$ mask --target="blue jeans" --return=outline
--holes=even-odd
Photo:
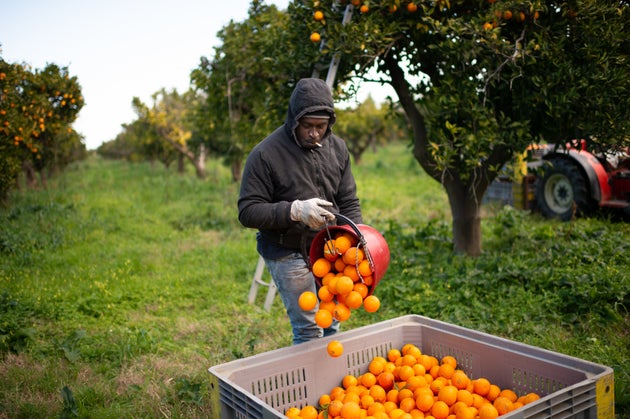
[[[265,259],[265,262],[288,314],[292,328],[293,336],[293,345],[336,333],[339,328],[339,324],[336,320],[331,327],[325,329],[318,327],[314,319],[318,307],[308,312],[302,310],[298,303],[299,296],[306,291],[311,291],[317,294],[316,284],[312,274],[300,253],[295,253],[279,259]]]

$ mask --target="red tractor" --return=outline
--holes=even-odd
[[[548,218],[556,218],[567,221],[578,215],[590,215],[600,208],[608,208],[619,212],[625,217],[630,216],[630,156],[627,149],[623,152],[603,155],[591,153],[587,148],[586,141],[582,140],[568,144],[566,148],[550,145],[537,146],[533,151],[536,160],[528,164],[528,173],[535,173],[532,180],[535,187],[535,200],[533,204],[542,215]]]

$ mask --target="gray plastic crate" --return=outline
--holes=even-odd
[[[511,388],[519,395],[535,391],[542,397],[538,400],[501,417],[503,418],[614,418],[613,370],[609,367],[417,315],[409,315],[340,333],[335,336],[272,351],[211,367],[211,386],[214,416],[222,418],[281,418],[288,407],[302,407],[307,404],[316,405],[320,396],[339,384],[345,374],[359,375],[365,372],[371,359],[378,355],[385,357],[389,349],[400,348],[406,343],[414,343],[425,353],[441,358],[446,355],[455,356],[459,366],[472,378],[485,377],[502,388]],[[344,346],[344,354],[337,359],[327,355],[326,345],[332,339],[340,340]]]

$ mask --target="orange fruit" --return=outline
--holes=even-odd
[[[492,404],[487,403],[485,404],[479,408],[478,414],[478,418],[481,419],[496,419],[499,415],[498,411],[497,410]]]
[[[501,391],[501,390],[498,385],[494,384],[491,384],[488,392],[485,396],[485,398],[492,402],[498,397]]]
[[[321,395],[318,401],[318,403],[320,407],[327,406],[332,400],[330,395],[328,394],[324,394],[322,395]]]
[[[353,282],[358,282],[359,278],[358,270],[357,270],[356,266],[352,265],[346,265],[343,271],[343,275],[347,276],[353,280]]]
[[[356,309],[362,306],[363,304],[363,297],[361,296],[359,292],[353,290],[345,296],[345,304],[351,309]]]
[[[346,265],[350,265],[357,266],[360,262],[364,260],[364,254],[363,250],[356,247],[351,247],[345,252],[344,252],[342,257],[343,261]]]
[[[345,276],[340,276],[337,280],[335,284],[336,293],[342,295],[346,295],[353,290],[354,286],[354,282],[350,277],[343,275]]]
[[[455,419],[475,419],[477,416],[477,411],[475,408],[469,407],[464,407],[461,409],[457,411],[459,412],[456,412]]]
[[[364,260],[359,263],[358,269],[358,273],[359,273],[361,277],[365,277],[370,276],[373,274],[372,268],[368,260]]]
[[[437,396],[442,388],[446,386],[446,381],[443,377],[439,377],[430,383],[429,388],[431,389],[435,396]]]
[[[423,376],[426,374],[426,370],[424,366],[421,363],[417,362],[417,363],[413,365],[414,372],[416,376]]]
[[[370,397],[369,393],[367,394],[363,394],[361,397],[360,401],[360,405],[363,409],[367,409],[372,405],[375,403],[374,399],[371,395]]]
[[[384,371],[393,373],[396,369],[397,368],[396,364],[390,361],[385,362]]]
[[[401,353],[404,355],[408,354],[411,348],[415,346],[414,345],[410,343],[407,343],[403,345],[401,349]]]
[[[514,391],[510,389],[504,389],[500,391],[499,396],[501,397],[505,397],[511,401],[513,403],[517,401],[518,397]]]
[[[418,360],[425,368],[427,372],[431,369],[433,365],[433,361],[435,358],[430,356],[426,354],[422,354]]]
[[[415,376],[415,373],[413,369],[414,368],[409,365],[402,365],[399,370],[398,373],[399,380],[407,382],[409,379]]]
[[[424,387],[428,387],[428,382],[427,384],[426,380],[423,375],[415,375],[411,377],[409,377],[406,381],[406,387],[411,389],[415,391],[417,388]]]
[[[318,411],[315,407],[310,405],[306,405],[301,409],[300,414],[299,416],[303,419],[316,419],[318,415]]]
[[[466,374],[463,370],[456,370],[451,377],[451,381],[453,385],[459,389],[463,389],[467,388],[468,384],[469,384],[470,380]]]
[[[324,285],[325,286],[320,287],[318,291],[318,297],[321,302],[330,302],[334,299],[335,295],[330,291],[329,287]]]
[[[345,235],[340,235],[342,236],[338,236],[335,240],[335,244],[337,249],[337,252],[341,255],[343,255],[352,245],[352,243],[349,237]]]
[[[334,400],[342,400],[345,395],[345,391],[346,392],[344,388],[340,386],[335,386],[330,392],[331,399]]]
[[[413,399],[414,396],[413,391],[405,386],[398,391],[398,402],[403,401],[401,400],[409,398]]]
[[[332,267],[331,262],[324,258],[325,257],[320,257],[322,258],[319,258],[314,262],[312,267],[312,271],[315,276],[319,278],[322,278],[330,271]]]
[[[321,21],[324,17],[324,16],[323,12],[319,11],[315,11],[313,16],[315,21]]]
[[[381,357],[376,357],[372,359],[368,365],[368,371],[376,376],[377,376],[382,372],[383,372],[386,362],[387,362],[385,358]]]
[[[473,407],[479,408],[485,404],[486,404],[490,403],[482,396],[476,393],[471,393],[473,397]]]
[[[327,351],[330,356],[335,358],[341,356],[343,353],[343,346],[340,341],[334,340],[330,342],[329,342],[327,346]]]
[[[491,383],[485,378],[481,377],[483,378],[474,379],[473,384],[474,393],[484,396],[489,392]]]
[[[413,397],[410,397],[400,400],[399,405],[400,409],[408,413],[412,410],[416,408],[416,403],[414,398]]]
[[[412,366],[416,364],[417,362],[416,358],[413,355],[409,354],[403,354],[401,360],[401,365]]]
[[[438,375],[448,379],[450,379],[453,375],[455,371],[453,366],[451,364],[445,363],[446,364],[442,364],[439,366]]]
[[[440,364],[448,364],[452,366],[454,370],[457,366],[457,362],[455,357],[448,355],[446,355],[440,360]]]
[[[342,400],[344,404],[351,401],[356,403],[360,403],[360,397],[357,393],[352,390],[351,386],[347,391]]]
[[[505,20],[509,20],[511,19],[513,15],[511,11],[509,10],[505,10],[503,13],[503,17]]]
[[[406,419],[406,412],[405,412],[401,409],[397,407],[398,408],[396,408],[389,412],[389,418],[392,419]]]
[[[431,414],[437,419],[446,419],[450,412],[449,406],[443,401],[439,400],[435,402],[431,408]]]
[[[366,372],[360,376],[360,381],[361,385],[362,385],[368,389],[369,389],[374,385],[376,384],[376,376],[372,373],[368,371],[369,372]]]
[[[361,5],[360,10],[361,13],[367,13],[369,10],[369,6],[365,5],[367,4],[362,4],[364,5]]]
[[[328,311],[332,314],[336,305],[336,303],[335,302],[331,300],[332,301],[320,301],[319,305],[319,309],[322,310],[326,310]]]
[[[335,277],[336,276],[335,272],[334,274],[331,267],[331,271],[324,276],[321,280],[322,285],[324,285],[328,286],[329,283],[331,279]]]
[[[378,384],[385,390],[388,391],[393,387],[395,380],[393,373],[385,371],[378,375],[377,380]]]
[[[341,258],[336,259],[334,263],[334,270],[337,272],[341,272],[342,274],[344,270],[346,265],[343,261],[344,260],[340,257]]]
[[[367,312],[372,313],[377,312],[380,307],[380,301],[376,296],[372,295],[369,296],[368,296],[363,300],[363,304],[364,308]]]
[[[457,400],[458,389],[454,386],[450,385],[446,385],[439,390],[438,395],[438,400],[445,402],[449,406],[453,405]]]
[[[335,307],[335,308],[333,312],[333,317],[339,321],[345,321],[349,318],[351,314],[350,310],[346,305],[342,303],[338,303]]]
[[[336,400],[336,399],[331,401],[327,408],[328,416],[332,418],[334,417],[338,417],[340,415],[342,407],[343,407],[343,402],[340,400]]]
[[[340,417],[344,419],[353,419],[360,418],[361,410],[359,403],[352,401],[347,401],[343,406],[340,413]]]
[[[301,309],[305,311],[311,311],[317,306],[318,300],[317,296],[313,292],[309,291],[305,291],[299,296],[298,303]]]
[[[322,39],[321,38],[320,34],[316,32],[312,32],[312,34],[310,36],[310,40],[313,42],[318,42]]]
[[[494,400],[493,405],[497,410],[499,414],[499,415],[503,415],[513,410],[513,402],[506,397],[500,396]]]
[[[387,392],[386,399],[388,401],[390,401],[397,404],[398,402],[398,396],[399,392],[396,388],[392,388]]]
[[[410,2],[407,6],[407,8],[408,12],[412,13],[416,12],[418,8],[416,4],[412,2]]]
[[[457,401],[459,402],[463,402],[467,407],[473,406],[474,399],[472,393],[471,393],[467,390],[463,389],[459,389],[457,395]]]
[[[299,408],[295,407],[291,407],[285,411],[285,416],[287,416],[289,418],[296,418],[300,416],[300,414],[301,410]]]
[[[372,416],[376,419],[376,418],[379,413],[383,413],[387,416],[385,413],[385,409],[382,403],[375,401],[371,406],[367,408],[367,414],[368,416]]]
[[[387,358],[390,362],[394,362],[399,358],[401,357],[401,351],[396,348],[391,348],[387,353]]]
[[[347,389],[352,386],[356,386],[358,383],[358,379],[354,375],[348,374],[343,377],[342,382],[342,386],[346,389]]]
[[[369,392],[370,396],[372,396],[375,401],[375,402],[384,403],[386,400],[386,394],[387,394],[384,388],[379,384],[375,384],[370,388]]]
[[[331,312],[327,310],[323,310],[321,309],[316,312],[315,317],[315,321],[317,325],[321,328],[325,329],[331,326],[333,322],[333,317]]]
[[[417,395],[415,400],[417,408],[423,412],[429,412],[435,401],[433,394],[425,393],[424,393]]]
[[[540,397],[538,394],[534,393],[528,393],[528,394],[524,396],[522,403],[525,405],[526,404],[531,403],[541,398]]]
[[[368,293],[368,286],[364,284],[359,282],[354,284],[353,290],[358,292],[361,296],[363,300],[364,299],[367,297]]]
[[[339,256],[335,245],[335,241],[336,240],[332,239],[331,240],[327,240],[324,246],[324,258],[330,261],[330,262],[334,262]]]

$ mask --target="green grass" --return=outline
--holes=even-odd
[[[246,300],[257,258],[254,231],[243,228],[235,216],[238,185],[231,182],[229,170],[210,160],[208,180],[199,181],[191,173],[181,176],[157,166],[91,159],[73,166],[47,190],[15,192],[10,207],[0,210],[0,417],[210,417],[209,366],[290,345],[290,326],[278,297],[269,313],[263,310],[264,291],[252,306]],[[348,329],[409,313],[421,314],[614,367],[617,414],[630,413],[630,335],[629,297],[630,225],[602,219],[578,220],[564,225],[514,210],[485,205],[483,222],[484,254],[475,260],[451,253],[450,213],[446,196],[438,184],[425,176],[405,146],[394,145],[365,155],[360,166],[354,166],[365,222],[383,231],[392,251],[391,267],[377,289],[383,308],[372,316],[358,310],[342,328]]]

